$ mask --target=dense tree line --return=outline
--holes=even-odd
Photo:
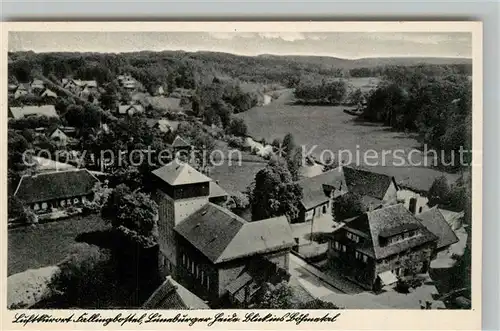
[[[299,99],[302,103],[314,103],[335,105],[341,103],[346,96],[347,90],[347,85],[344,81],[340,80],[334,81],[323,81],[319,84],[314,82],[302,82],[296,87],[295,92],[295,97]]]
[[[452,151],[458,152],[461,147],[466,150],[470,150],[472,146],[471,141],[472,117],[472,83],[467,76],[460,75],[438,76],[429,77],[418,72],[406,76],[406,70],[401,73],[388,77],[369,95],[367,102],[367,106],[362,116],[365,120],[380,122],[392,127],[397,130],[414,132],[418,133],[422,144],[427,144],[428,148],[440,151],[445,151],[447,160],[451,155]],[[459,164],[457,154],[454,164]],[[471,158],[470,153],[464,156]]]

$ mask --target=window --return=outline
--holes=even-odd
[[[327,211],[327,207],[325,204],[323,207],[323,213],[324,215]]]
[[[343,253],[344,252],[346,252],[347,248],[345,245],[341,245]]]
[[[368,256],[367,255],[363,255],[363,262],[366,263],[368,262]]]
[[[356,259],[357,259],[361,260],[362,258],[362,254],[356,251],[355,254]]]
[[[360,238],[358,238],[360,237],[356,235],[349,232],[348,231],[346,236],[351,240],[357,243],[358,243]]]
[[[334,249],[338,251],[339,249],[340,251],[340,246],[342,246],[338,243],[340,242],[334,241]]]
[[[203,270],[201,270],[201,277],[200,277],[201,279],[201,283],[203,286],[204,282],[205,275]]]

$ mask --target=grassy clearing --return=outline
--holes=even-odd
[[[8,231],[8,276],[28,269],[39,268],[54,265],[63,260],[70,251],[72,246],[76,243],[75,238],[80,234],[88,232],[106,229],[108,227],[99,215],[91,215],[87,216],[81,216],[59,221],[44,224],[40,224],[34,227],[26,227],[14,229]]]

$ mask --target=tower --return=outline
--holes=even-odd
[[[176,245],[174,227],[187,217],[208,203],[210,191],[209,186],[211,179],[198,171],[188,164],[175,159],[174,161],[160,168],[153,171],[154,192],[153,196],[158,206],[158,227],[160,255],[159,267],[162,273],[175,273],[177,264],[176,257]]]

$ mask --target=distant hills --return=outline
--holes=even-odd
[[[298,63],[321,65],[325,65],[343,69],[366,68],[389,65],[402,66],[413,66],[421,64],[430,65],[459,65],[463,64],[468,65],[472,65],[472,59],[468,58],[436,57],[379,57],[369,58],[351,59],[323,56],[311,56],[289,55],[279,55],[263,54],[257,56],[258,58],[288,61]]]

